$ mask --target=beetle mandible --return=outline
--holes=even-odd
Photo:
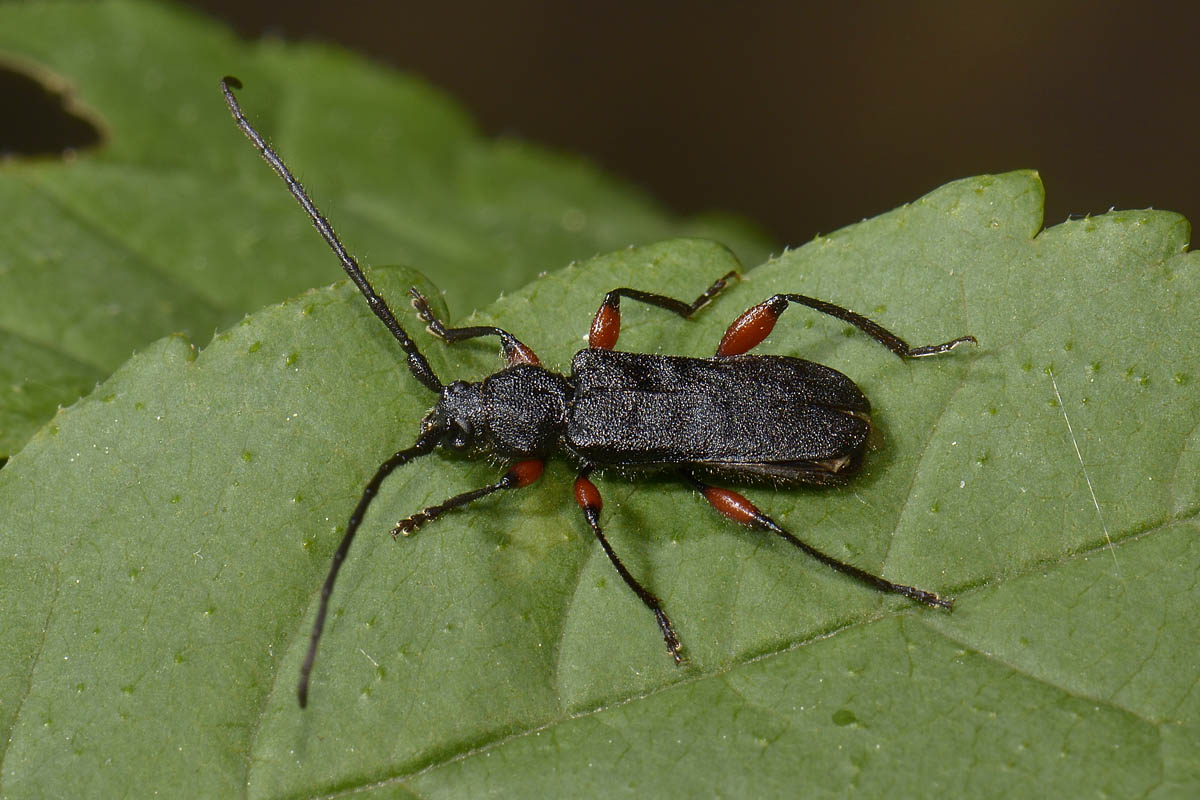
[[[876,589],[949,611],[953,602],[932,592],[890,581],[829,556],[798,538],[738,493],[709,484],[709,478],[741,482],[765,480],[782,486],[843,484],[860,469],[870,430],[869,401],[849,378],[832,368],[794,357],[745,355],[768,336],[780,316],[792,303],[806,306],[855,326],[903,359],[937,355],[976,339],[968,334],[937,345],[913,347],[875,322],[841,306],[798,294],[777,294],[744,312],[729,326],[711,359],[633,353],[614,350],[620,331],[620,300],[625,298],[658,307],[688,319],[711,302],[738,274],[726,273],[691,303],[627,287],[607,292],[591,324],[587,348],[574,355],[569,376],[543,368],[532,350],[507,331],[493,326],[446,328],[416,288],[410,290],[414,307],[432,335],[448,343],[486,336],[498,337],[507,365],[479,382],[442,382],[292,173],[245,117],[232,91],[243,87],[235,77],[224,77],[220,87],[236,123],[287,186],[377,316],[400,344],[413,377],[439,397],[412,446],[398,451],[377,468],[351,514],[325,580],[297,690],[300,707],[307,705],[309,681],[336,577],[363,518],[384,479],[396,469],[440,446],[475,454],[485,453],[512,463],[498,482],[450,497],[395,524],[392,535],[407,534],[449,511],[503,490],[527,487],[541,476],[546,458],[560,452],[580,465],[573,494],[597,540],[620,577],[654,615],[672,659],[683,662],[682,645],[660,601],[631,574],[610,545],[600,525],[601,495],[589,476],[593,470],[608,468],[674,470],[727,519],[774,533],[819,561]]]

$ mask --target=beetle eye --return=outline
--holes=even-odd
[[[459,422],[454,425],[449,434],[448,443],[451,448],[461,450],[470,446],[472,442],[473,432],[469,423],[463,422]]]

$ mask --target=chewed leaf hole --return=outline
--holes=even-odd
[[[62,157],[72,152],[99,147],[103,139],[100,128],[87,118],[65,83],[57,87],[11,67],[0,65],[0,108],[20,109],[20,113],[10,115],[6,124],[0,127],[0,158]]]

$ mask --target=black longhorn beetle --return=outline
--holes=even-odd
[[[299,706],[306,707],[309,681],[334,582],[365,513],[384,479],[399,467],[439,446],[511,461],[510,469],[495,483],[450,497],[395,524],[392,535],[407,534],[449,511],[502,490],[527,487],[541,476],[546,458],[559,451],[580,465],[573,494],[601,547],[624,582],[654,614],[670,655],[681,664],[682,646],[658,598],[629,573],[600,527],[601,495],[588,476],[596,469],[673,469],[723,515],[736,522],[773,532],[820,562],[881,591],[900,594],[931,607],[950,609],[953,601],[915,587],[894,583],[823,553],[795,536],[736,492],[708,484],[707,477],[740,482],[760,480],[786,486],[843,484],[860,469],[870,428],[868,399],[848,377],[829,367],[794,357],[744,355],[765,339],[789,304],[800,304],[852,324],[902,358],[936,355],[976,339],[969,334],[938,345],[913,347],[877,323],[843,307],[798,294],[778,294],[747,310],[729,326],[711,359],[617,352],[622,297],[662,308],[687,319],[713,300],[738,273],[724,275],[691,303],[635,289],[620,288],[607,292],[592,322],[587,347],[573,356],[570,376],[543,368],[532,350],[507,331],[493,326],[446,328],[416,288],[410,289],[413,304],[432,335],[448,343],[484,336],[497,336],[508,364],[479,382],[442,382],[285,164],[244,116],[231,88],[243,88],[237,78],[225,77],[220,86],[237,125],[285,183],[375,313],[399,343],[413,377],[439,397],[433,409],[424,417],[415,444],[394,454],[378,467],[350,516],[326,578],[298,686]]]

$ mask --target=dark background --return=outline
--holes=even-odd
[[[249,39],[265,35],[340,43],[402,70],[418,73],[458,98],[490,133],[514,135],[590,158],[604,168],[640,184],[678,212],[733,211],[759,223],[781,243],[794,244],[895,207],[955,178],[1026,167],[1039,169],[1047,187],[1046,224],[1117,208],[1162,207],[1200,220],[1197,178],[1200,3],[935,2],[861,5],[662,2],[555,3],[532,1],[454,4],[303,1],[250,3],[232,0],[193,0],[188,4],[224,20]]]
[[[519,136],[583,155],[642,185],[679,212],[730,210],[755,220],[782,242],[794,244],[904,203],[956,177],[1025,167],[1038,168],[1047,186],[1047,224],[1112,208],[1164,207],[1200,220],[1196,158],[1200,145],[1200,3],[1052,2],[841,4],[630,2],[380,3],[363,0],[248,4],[234,0],[194,0],[191,4],[226,20],[243,34],[335,41],[404,70],[417,72],[458,97],[488,131]]]

